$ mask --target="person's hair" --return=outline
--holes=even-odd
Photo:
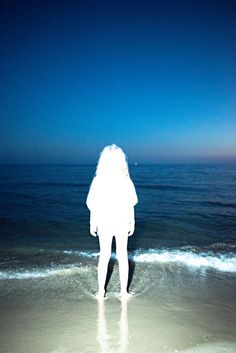
[[[96,176],[117,176],[122,175],[129,176],[129,171],[128,167],[127,158],[125,154],[121,148],[114,144],[105,147],[100,154],[100,155],[96,170]]]

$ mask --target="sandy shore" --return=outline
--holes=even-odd
[[[1,281],[0,320],[1,344],[0,353],[86,353],[90,352],[151,353],[181,352],[186,353],[231,353],[236,352],[236,302],[235,295],[236,291],[235,275],[229,274],[223,276],[217,272],[202,273],[181,268],[173,272],[172,266],[167,266],[158,272],[145,263],[136,266],[130,289],[137,293],[127,302],[120,302],[118,295],[118,272],[115,266],[108,290],[108,297],[103,303],[98,303],[93,295],[96,278],[96,270],[94,269],[78,273],[72,273],[65,276],[53,276],[49,278]]]

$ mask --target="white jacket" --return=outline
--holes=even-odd
[[[95,176],[90,187],[86,203],[91,213],[90,219],[90,223],[92,223],[98,227],[98,229],[106,229],[107,231],[126,230],[131,222],[134,222],[134,206],[137,204],[138,200],[134,185],[129,176],[123,176],[106,178],[101,176]]]

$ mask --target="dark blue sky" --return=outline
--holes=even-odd
[[[36,1],[18,1],[6,0],[1,2],[0,17],[1,43],[0,68],[1,85],[0,108],[0,163],[74,163],[95,162],[102,147],[114,142],[123,147],[131,162],[168,162],[236,160],[236,1],[192,0],[118,1],[114,0],[102,1]]]

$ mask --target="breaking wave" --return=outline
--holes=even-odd
[[[91,250],[83,251],[73,250],[39,249],[29,249],[30,254],[37,257],[39,253],[43,254],[44,264],[37,262],[32,265],[27,262],[22,266],[18,266],[18,262],[23,253],[19,250],[17,258],[15,252],[15,257],[10,256],[6,258],[0,257],[0,267],[0,280],[13,279],[20,279],[39,278],[62,275],[67,275],[84,272],[91,268],[96,269],[99,253]],[[133,252],[129,253],[129,260],[138,263],[148,263],[154,266],[160,264],[164,265],[173,264],[177,266],[184,266],[190,269],[200,269],[204,270],[211,269],[218,271],[225,272],[236,273],[236,245],[229,245],[222,243],[218,243],[207,247],[184,247],[177,249],[139,249]],[[54,259],[54,263],[50,262],[52,255],[58,255]],[[115,260],[115,255],[113,252],[112,256]],[[22,256],[25,258],[25,251]]]
[[[208,252],[195,253],[190,251],[176,250],[169,251],[163,250],[159,250],[151,249],[145,252],[137,251],[133,257],[135,262],[150,263],[173,263],[185,265],[185,266],[195,268],[212,268],[219,271],[228,272],[236,272],[236,256],[233,254],[224,254],[220,253],[212,254]]]
[[[0,280],[13,279],[27,279],[38,278],[42,278],[59,275],[67,275],[75,273],[79,273],[84,272],[88,270],[86,267],[81,267],[77,265],[71,265],[67,266],[54,266],[47,268],[40,269],[35,268],[22,270],[8,270],[0,271]]]

